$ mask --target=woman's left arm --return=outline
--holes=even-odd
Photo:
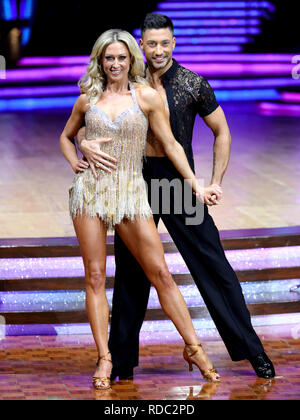
[[[71,116],[68,120],[66,125],[60,137],[60,148],[62,153],[66,159],[70,164],[72,168],[75,173],[82,172],[88,168],[89,164],[83,160],[84,159],[79,160],[77,153],[76,147],[72,140],[77,134],[80,128],[85,115],[86,108],[87,102],[85,95],[80,95],[74,105]]]

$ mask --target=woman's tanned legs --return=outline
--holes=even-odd
[[[178,287],[172,277],[165,261],[163,247],[153,219],[152,218],[147,220],[137,219],[133,222],[128,221],[124,221],[116,227],[118,233],[128,248],[140,264],[152,285],[156,288],[161,305],[166,314],[173,322],[186,343],[199,343],[186,304]]]
[[[93,218],[84,215],[82,216],[77,216],[73,221],[80,248],[85,270],[86,290],[86,308],[93,335],[97,348],[99,356],[103,356],[109,351],[108,346],[108,332],[109,310],[105,289],[106,277],[106,240],[107,230],[104,223],[97,217]],[[95,376],[103,377],[109,375],[112,365],[106,361],[101,361],[99,369],[96,370]]]

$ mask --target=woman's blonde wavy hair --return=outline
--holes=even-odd
[[[139,82],[147,85],[147,83],[144,78],[145,67],[144,62],[143,55],[135,39],[129,32],[118,29],[112,29],[102,33],[95,43],[92,52],[86,74],[79,80],[78,85],[82,93],[86,94],[91,104],[96,104],[103,92],[106,81],[106,77],[100,64],[100,60],[105,49],[112,43],[121,42],[125,44],[129,51],[131,59],[131,64],[128,76],[131,82]]]

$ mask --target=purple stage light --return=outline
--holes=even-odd
[[[190,62],[197,61],[201,62],[205,61],[212,62],[221,62],[225,61],[232,62],[285,62],[292,63],[293,54],[285,54],[265,53],[261,54],[253,53],[231,54],[203,54],[199,55],[195,54],[176,54],[175,51],[174,58],[184,62]],[[23,57],[17,64],[22,67],[47,66],[56,66],[79,65],[87,65],[90,58],[89,56],[63,56],[59,57]]]
[[[298,92],[283,92],[281,93],[281,97],[280,99],[285,102],[291,102],[300,103],[300,93]]]
[[[265,53],[261,54],[253,53],[229,54],[203,54],[199,55],[190,53],[191,54],[177,54],[175,49],[174,58],[183,62],[210,62],[214,63],[219,62],[240,62],[238,63],[247,62],[253,62],[260,63],[267,62],[284,62],[291,63],[293,58],[294,54],[283,54]]]
[[[190,45],[209,44],[243,44],[247,43],[251,41],[251,38],[247,37],[245,37],[239,36],[241,37],[233,36],[214,36],[216,37],[208,36],[204,36],[200,37],[194,36],[188,37],[178,36],[176,39],[176,45],[187,45],[192,44]]]
[[[183,46],[179,45],[177,46],[176,47],[176,52],[179,53],[190,53],[192,48],[192,51],[196,54],[216,53],[234,53],[234,52],[238,53],[242,51],[243,47],[240,45],[203,45]]]
[[[20,291],[0,292],[0,310],[3,312],[56,312],[83,311],[85,308],[86,294],[86,290],[49,290],[45,291]],[[288,280],[280,280],[257,282],[241,283],[243,294],[248,304],[268,302],[294,302],[298,300],[298,295],[289,291],[295,284],[297,279],[290,279]],[[191,307],[199,307],[203,316],[209,316],[203,299],[199,294],[195,284],[178,286],[187,305]],[[159,309],[161,305],[155,288],[151,286],[148,307],[148,309]],[[106,294],[108,303],[110,310],[112,307],[113,289],[106,289]]]
[[[5,325],[5,332],[4,336],[34,336],[38,335],[43,336],[49,336],[83,334],[92,334],[89,324],[26,324],[24,325]]]
[[[19,60],[18,65],[22,67],[26,67],[27,66],[31,67],[36,66],[55,66],[78,65],[88,65],[90,58],[89,56],[63,56],[61,57],[25,57]]]
[[[268,116],[284,116],[299,117],[300,115],[300,105],[284,104],[265,102],[261,102],[258,106],[260,114]]]
[[[34,336],[38,335],[45,336],[58,336],[54,341],[63,340],[65,346],[83,344],[86,346],[90,345],[94,346],[94,342],[90,326],[88,323],[72,324],[37,324],[15,325],[4,325],[2,334],[0,338],[11,336],[24,336],[29,335]],[[174,342],[182,343],[182,339],[178,333],[173,323],[168,320],[161,320],[159,321],[144,321],[142,327],[140,336],[141,343]],[[300,313],[288,313],[290,314],[257,315],[251,317],[252,323],[254,327],[264,326],[271,328],[268,334],[276,336],[284,331],[289,334],[294,330],[299,331]],[[193,324],[198,335],[202,337],[220,337],[211,318],[206,316],[205,318],[193,319]]]
[[[26,111],[48,109],[68,109],[72,108],[78,96],[75,97],[71,96],[64,97],[42,97],[16,98],[0,99],[0,112]],[[215,90],[216,97],[220,101],[236,101],[243,100],[241,101],[252,100],[276,100],[280,99],[279,93],[274,89],[257,89],[251,88],[253,89]]]
[[[78,324],[72,323],[70,324],[37,324],[15,325],[5,325],[3,337],[7,336],[44,335],[63,336],[72,335],[77,343],[84,341],[84,345],[94,345],[91,329],[89,324],[83,323]],[[155,343],[156,342],[183,342],[172,322],[168,320],[161,320],[159,321],[144,321],[141,331],[141,342]],[[272,331],[276,334],[279,328],[289,325],[288,329],[289,333],[292,326],[299,327],[300,319],[300,313],[290,313],[288,314],[277,314],[251,317],[252,321],[254,327],[265,326],[269,326]],[[216,330],[213,322],[209,316],[208,318],[193,319],[195,330],[199,332],[199,336],[219,336]],[[80,339],[79,335],[84,335]]]
[[[49,257],[47,258],[10,258],[0,259],[0,276],[3,280],[8,279],[41,278],[76,277],[84,276],[84,267],[81,257]],[[263,248],[259,248],[243,250],[227,250],[225,253],[234,270],[264,269],[268,268],[285,267],[298,267],[300,258],[300,246],[289,246],[290,247]],[[185,274],[189,273],[182,257],[179,253],[165,254],[167,264],[172,274]],[[115,261],[113,256],[107,256],[107,276],[113,276],[115,271]]]
[[[258,30],[261,23],[258,19],[254,19],[250,18],[251,19],[187,19],[189,20],[183,19],[179,20],[174,18],[173,21],[175,27],[174,34],[175,36],[179,35],[181,31],[189,31],[187,30],[196,31],[200,31],[204,28],[208,28],[212,31],[219,29],[234,29],[238,30],[241,29],[248,30],[252,28]],[[138,28],[133,30],[133,35],[140,37],[141,35],[141,30]]]
[[[247,35],[249,34],[256,35],[260,33],[261,29],[257,27],[251,27],[249,28],[245,27],[237,28],[186,28],[185,29],[175,28],[174,32],[174,36],[175,36],[177,40],[179,36],[194,36],[199,35],[203,36],[214,35]]]
[[[299,81],[292,78],[293,77],[285,78],[284,77],[280,78],[270,77],[271,78],[241,79],[209,79],[209,82],[214,89],[236,89],[257,88],[262,87],[266,88],[270,87],[274,88],[292,86],[299,86]]]
[[[200,63],[202,64],[194,63],[183,63],[183,65],[187,67],[196,73],[203,74],[207,76],[247,76],[251,75],[258,76],[285,76],[292,73],[291,72],[292,67],[291,64],[276,63],[232,63],[222,63],[222,67],[217,63]]]
[[[197,9],[239,9],[258,8],[256,9],[263,8],[271,11],[275,11],[275,6],[269,2],[265,1],[234,1],[236,2],[228,1],[224,2],[224,1],[199,2],[190,2],[186,1],[186,2],[177,1],[175,2],[170,2],[158,3],[157,7],[161,10]]]
[[[253,75],[257,76],[266,75],[276,75],[274,76],[283,75],[281,76],[291,74],[291,64],[279,63],[222,63],[222,65],[211,63],[182,63],[192,71],[196,73],[201,73],[207,76],[242,76]]]
[[[240,27],[247,26],[245,27],[254,26],[260,26],[261,24],[260,20],[251,18],[247,19],[241,19],[230,18],[226,19],[172,19],[173,21],[174,27],[211,27],[209,26],[216,27],[238,26]]]
[[[193,45],[192,47],[190,46],[176,46],[176,52],[179,53],[190,53],[192,48],[192,51],[196,54],[211,53],[215,52],[216,53],[230,53],[237,52],[235,53],[241,52],[243,48],[242,47],[241,45]]]
[[[5,325],[2,337],[17,336],[56,336],[55,343],[58,340],[66,346],[83,344],[86,346],[94,346],[94,341],[91,330],[90,325],[85,323],[74,324],[37,324],[15,325]],[[162,321],[144,321],[141,331],[140,338],[141,343],[151,344],[160,343],[182,343],[182,339],[171,321],[166,320]],[[290,334],[293,327],[297,332],[299,328],[300,318],[299,313],[279,314],[259,316],[251,316],[253,327],[267,326],[270,330],[267,334],[275,337],[281,333]],[[212,320],[209,318],[193,319],[193,323],[198,336],[202,338],[219,338],[219,335]],[[66,338],[70,335],[70,339]]]
[[[269,64],[251,63],[247,64],[237,63],[220,65],[212,63],[203,64],[189,63],[184,63],[188,68],[196,73],[201,72],[206,75],[230,76],[237,75],[279,75],[290,74],[292,65],[279,63]],[[39,69],[23,69],[7,70],[6,75],[6,81],[11,82],[47,81],[55,80],[68,81],[76,81],[86,72],[86,66],[66,66],[62,67],[54,67]],[[180,50],[179,46],[176,51]],[[193,47],[197,48],[198,46]]]
[[[71,95],[80,94],[79,88],[75,84],[73,85],[51,86],[45,86],[23,87],[9,87],[0,89],[0,98],[22,98],[50,96],[63,95]]]
[[[291,65],[282,63],[249,63],[245,64],[241,63],[225,63],[220,66],[219,64],[209,63],[182,63],[191,70],[197,73],[202,73],[208,76],[228,76],[263,75],[286,75],[291,73]],[[57,80],[72,81],[77,81],[84,73],[87,67],[83,66],[64,67],[54,67],[39,69],[26,69],[6,70],[6,81],[12,82],[45,81]]]
[[[68,67],[54,67],[39,69],[12,69],[6,71],[6,82],[18,82],[41,81],[61,80],[68,81],[73,81],[77,80],[84,74],[86,70],[86,66],[70,66]]]
[[[13,20],[17,20],[18,18],[18,13],[17,0],[10,0],[12,16],[11,19]]]
[[[78,96],[42,97],[25,97],[23,98],[19,98],[11,97],[13,98],[0,99],[0,112],[27,111],[49,109],[68,109],[72,108]],[[278,100],[280,97],[278,93],[275,89],[252,89],[216,90],[215,91],[216,96],[219,101],[256,100]],[[16,92],[12,93],[16,95]]]
[[[202,18],[250,18],[265,17],[267,13],[263,10],[259,9],[258,10],[252,9],[245,10],[220,10],[222,11],[216,10],[183,10],[177,11],[169,10],[165,10],[165,14],[167,14],[169,18],[173,19]]]

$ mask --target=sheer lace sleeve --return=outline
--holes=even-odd
[[[202,78],[202,82],[198,91],[197,110],[198,113],[202,118],[207,116],[215,110],[216,110],[219,105],[216,99],[215,94],[212,88],[208,82],[205,78]]]

